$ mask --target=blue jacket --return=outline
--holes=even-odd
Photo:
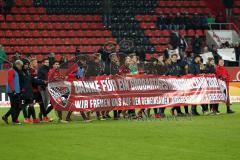
[[[20,93],[20,86],[19,75],[17,71],[15,70],[17,69],[10,69],[8,72],[7,79],[8,79],[6,87],[6,92],[8,93],[12,93],[12,91],[15,91],[15,93]]]

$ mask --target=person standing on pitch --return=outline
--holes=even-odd
[[[32,84],[33,93],[34,103],[38,103],[40,107],[40,110],[41,114],[39,114],[39,119],[41,120],[42,116],[40,115],[43,115],[43,119],[45,122],[49,122],[49,119],[46,114],[46,109],[45,109],[42,97],[40,93],[38,85],[37,85],[33,83]],[[32,58],[30,61],[30,74],[32,78],[37,78],[37,76],[38,62],[36,58]],[[45,82],[46,84],[46,81]]]
[[[117,76],[119,71],[120,65],[120,61],[118,55],[115,53],[113,53],[109,55],[110,61],[110,75],[116,76],[116,74]],[[121,110],[114,110],[113,112],[114,120],[118,120],[120,117]]]
[[[230,77],[228,72],[224,66],[224,60],[222,59],[220,59],[216,68],[216,74],[217,78],[221,79],[226,82],[227,89],[226,87],[225,93],[227,93],[227,100],[226,104],[227,108],[227,113],[233,113],[235,112],[231,110],[230,107],[231,103],[230,105],[229,89],[229,87]]]
[[[53,65],[51,69],[49,70],[48,75],[48,80],[49,82],[58,81],[64,80],[64,78],[61,74],[59,69],[60,67],[60,65],[58,61],[54,61],[56,62],[53,62]],[[63,123],[67,123],[68,121],[63,120],[62,117],[62,111],[57,110],[57,114],[59,119],[59,122]],[[46,112],[46,114],[50,113],[51,112],[53,108],[52,103],[50,107],[49,106]]]
[[[22,124],[18,121],[18,117],[21,109],[20,108],[20,84],[18,71],[21,70],[22,70],[23,64],[24,63],[20,60],[17,60],[14,65],[8,72],[8,79],[6,88],[6,92],[7,92],[10,99],[11,107],[9,110],[2,118],[7,125],[8,123],[8,118],[11,114],[12,117],[12,120],[13,124]]]
[[[48,77],[48,73],[50,68],[49,67],[49,61],[48,59],[44,59],[41,67],[39,68],[37,76],[38,78],[44,81],[47,81]],[[47,89],[46,90],[47,85],[41,85],[38,87],[41,94],[44,105],[45,110],[47,110],[50,100],[50,99]],[[39,115],[40,121],[42,118],[42,113],[40,113]]]
[[[34,107],[34,100],[32,84],[40,85],[44,85],[45,83],[45,82],[41,80],[36,78],[37,77],[32,77],[30,73],[30,67],[29,69],[30,63],[31,62],[27,59],[23,59],[22,61],[23,61],[22,77],[21,87],[21,91],[22,97],[21,97],[24,102],[22,105],[22,108],[25,109],[29,106],[28,108],[27,117],[24,121],[26,123],[32,123],[30,122],[36,123],[40,123],[40,121],[37,117],[36,119],[36,115]],[[33,121],[30,119],[32,116]]]
[[[171,63],[168,67],[167,75],[174,76],[181,76],[182,74],[182,68],[178,60],[177,61],[178,55],[175,53],[171,55]],[[177,115],[180,116],[184,115],[183,114],[181,111],[180,106],[175,106],[177,107],[173,107],[171,110],[172,115],[175,115],[174,111],[176,110],[177,111]]]
[[[210,57],[209,59],[208,57],[208,60],[206,64],[206,73],[208,74],[212,74],[216,75],[215,61],[214,58]],[[217,114],[218,112],[218,104],[210,104],[210,109],[211,113],[209,114]]]
[[[189,68],[189,74],[191,74],[196,75],[201,74],[200,66],[201,62],[201,57],[198,55],[197,54],[194,58],[192,63]],[[197,111],[197,105],[192,105],[191,111],[193,116],[194,115],[196,116],[200,115]]]

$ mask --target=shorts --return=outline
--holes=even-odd
[[[34,92],[33,95],[35,104],[36,103],[42,102],[42,97],[40,93],[41,92]]]

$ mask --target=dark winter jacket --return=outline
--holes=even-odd
[[[180,76],[182,72],[180,64],[177,62],[173,62],[172,64],[168,66],[167,73],[167,75],[176,76]]]
[[[189,71],[190,74],[198,75],[196,74],[201,74],[200,65],[201,64],[197,64],[194,60],[190,66]]]
[[[38,76],[37,74],[38,79],[40,79],[44,81],[47,81],[48,79],[48,77],[49,67],[45,65],[44,65],[40,67],[38,71]],[[39,86],[40,90],[45,90],[46,89],[46,85],[41,85]]]
[[[209,65],[208,63],[206,66],[206,73],[209,74],[216,74],[216,70],[214,65]]]

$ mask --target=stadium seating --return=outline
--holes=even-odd
[[[235,0],[234,3],[234,7],[233,12],[235,16],[235,21],[239,28],[240,28],[240,0]]]
[[[11,10],[11,14],[7,15],[4,22],[4,15],[0,15],[0,44],[3,44],[7,53],[11,53],[18,51],[24,54],[28,54],[30,53],[34,54],[38,57],[44,57],[40,55],[46,55],[50,52],[54,52],[58,54],[64,53],[68,55],[75,53],[77,45],[80,48],[81,52],[92,53],[96,52],[108,41],[116,41],[112,36],[110,31],[104,28],[102,21],[102,16],[91,11],[90,14],[72,15],[68,14],[64,11],[61,16],[56,14],[58,13],[51,14],[52,10],[56,6],[60,7],[67,4],[63,3],[68,1],[49,1],[41,6],[40,4],[45,1],[20,0],[16,0],[14,5]],[[82,1],[82,10],[87,5],[94,6],[96,1]],[[39,58],[40,61],[42,58]]]
[[[195,12],[206,16],[211,12],[203,0],[178,0],[174,1],[170,0],[112,0],[111,24],[105,24],[103,5],[103,1],[95,0],[15,0],[15,4],[12,6],[11,13],[7,15],[5,20],[4,15],[0,15],[0,44],[3,44],[7,53],[12,53],[16,51],[22,52],[23,54],[32,53],[41,57],[42,54],[46,54],[50,52],[55,52],[59,54],[65,53],[66,55],[70,55],[74,53],[77,46],[79,46],[81,52],[92,53],[96,52],[108,41],[120,42],[125,39],[134,41],[135,51],[141,53],[149,53],[151,54],[163,52],[168,44],[171,30],[159,30],[156,24],[159,14],[163,14],[167,15],[171,13],[175,16],[176,13],[183,13],[187,12],[191,17]],[[205,35],[205,31],[201,29],[192,29],[186,30],[180,29],[179,33],[189,38],[193,37],[196,34],[202,37]],[[240,16],[239,7],[233,11]],[[240,0],[237,0],[235,6],[240,6]]]

